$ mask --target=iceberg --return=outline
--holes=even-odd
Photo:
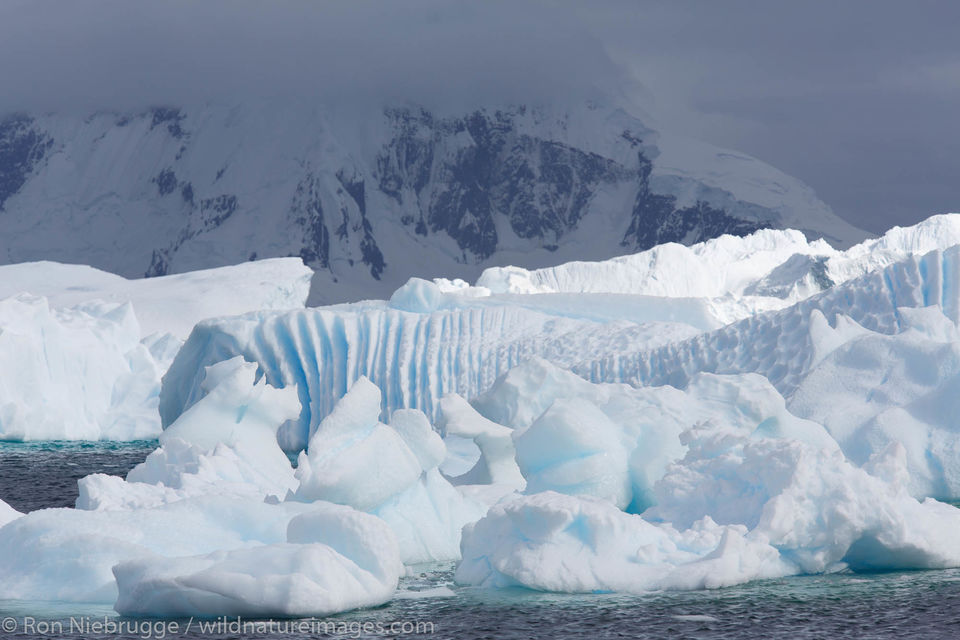
[[[558,399],[530,426],[514,434],[517,463],[527,482],[525,490],[529,493],[554,490],[575,495],[591,495],[608,500],[621,509],[626,508],[633,500],[628,464],[629,451],[622,445],[619,426],[614,424],[600,409],[588,401],[580,399]]]
[[[788,406],[793,413],[822,423],[841,444],[846,454],[860,465],[895,442],[904,447],[909,473],[908,487],[913,495],[952,498],[960,495],[960,444],[956,422],[958,390],[960,383],[960,333],[955,325],[935,306],[898,309],[901,325],[898,333],[891,335],[868,331],[844,317],[837,318],[838,329],[831,330],[824,319],[820,323],[822,332],[815,344],[820,344],[822,354],[791,395]]]
[[[782,308],[819,293],[825,289],[885,268],[912,256],[920,256],[936,250],[945,250],[960,243],[960,214],[946,214],[931,217],[911,227],[893,227],[880,238],[868,239],[844,251],[836,250],[822,240],[808,242],[801,231],[764,229],[742,237],[725,235],[688,246],[669,242],[634,254],[593,262],[577,261],[540,269],[529,270],[513,266],[488,268],[479,277],[475,287],[449,287],[454,293],[480,295],[500,294],[593,293],[611,293],[675,298],[697,298],[710,300],[713,311],[724,324],[742,319],[757,312]]]
[[[909,495],[904,481],[907,476],[904,447],[894,444],[870,459],[861,469],[845,458],[839,448],[826,449],[790,438],[769,438],[761,427],[751,433],[718,423],[703,423],[683,434],[689,450],[683,460],[673,464],[655,488],[657,504],[643,516],[685,527],[706,515],[721,524],[742,524],[748,528],[751,539],[766,541],[804,573],[816,573],[848,567],[858,570],[921,569],[960,566],[960,545],[952,533],[960,524],[960,509],[928,498],[921,502]]]
[[[357,380],[364,376],[382,389],[385,416],[400,408],[420,410],[435,419],[438,400],[451,391],[470,397],[489,387],[498,377],[530,356],[544,350],[580,352],[580,344],[590,329],[604,329],[605,325],[590,320],[566,319],[517,307],[485,306],[440,310],[426,315],[388,308],[380,302],[339,308],[310,309],[284,313],[263,312],[227,319],[200,322],[166,373],[160,396],[160,415],[166,426],[206,394],[201,385],[203,367],[240,354],[248,362],[255,362],[271,385],[281,387],[297,385],[303,409],[299,420],[281,430],[280,443],[288,451],[304,450],[312,433]]]
[[[682,390],[669,386],[636,388],[622,383],[592,383],[541,358],[532,358],[501,377],[492,388],[474,400],[473,407],[492,423],[509,427],[516,450],[516,459],[527,482],[527,491],[552,490],[562,493],[611,498],[620,506],[637,513],[653,504],[653,487],[671,463],[683,457],[686,450],[680,436],[689,426],[709,419],[721,419],[740,428],[762,426],[772,436],[797,438],[828,449],[838,446],[822,426],[790,414],[783,398],[767,380],[755,374],[729,375],[698,374]]]
[[[603,592],[640,592],[670,589],[718,588],[758,579],[780,577],[797,573],[797,568],[782,560],[776,550],[766,543],[746,539],[744,527],[718,525],[706,517],[695,527],[680,533],[668,525],[654,525],[637,515],[624,513],[607,501],[588,497],[576,497],[547,491],[494,505],[483,519],[465,528],[462,547],[463,557],[454,576],[459,584],[496,588],[522,587],[543,591],[592,593]]]
[[[129,279],[84,265],[66,264],[47,261],[0,265],[0,299],[26,293],[47,298],[51,307],[59,309],[72,307],[96,301],[133,305],[143,336],[171,334],[181,340],[186,339],[195,324],[206,318],[236,315],[257,310],[303,308],[309,292],[312,270],[305,266],[300,258],[274,258],[242,263],[236,265],[141,279]]]
[[[902,329],[901,309],[939,305],[953,322],[958,316],[957,246],[919,256],[909,252],[937,243],[935,235],[919,225],[907,238],[889,238],[884,268],[856,275],[874,264],[868,254],[843,254],[852,266],[833,275],[853,278],[835,283],[827,273],[816,270],[810,277],[823,281],[799,297],[774,298],[780,302],[742,309],[733,315],[737,321],[725,325],[707,309],[718,299],[639,295],[603,292],[504,293],[485,296],[466,295],[465,288],[439,284],[434,291],[424,280],[400,291],[394,303],[411,310],[405,311],[379,301],[282,313],[261,313],[201,323],[174,361],[161,391],[160,412],[165,425],[204,395],[197,374],[206,366],[237,354],[256,364],[274,386],[298,385],[304,409],[297,423],[280,434],[283,448],[294,451],[304,448],[310,433],[357,378],[365,375],[383,389],[386,415],[400,408],[418,408],[436,421],[441,397],[454,392],[472,401],[510,369],[537,355],[594,382],[627,382],[634,385],[684,387],[697,372],[726,374],[759,373],[788,398],[811,368],[820,345],[811,334],[820,315],[832,322],[840,314],[867,330],[891,335]],[[741,284],[721,286],[726,300],[735,306],[751,295],[735,295],[723,288],[758,285],[762,281],[737,274],[733,261],[726,275]],[[442,297],[442,302],[401,303],[409,294],[418,299],[427,289]],[[667,260],[657,277],[665,279],[682,267],[682,259]],[[960,216],[952,216],[940,223],[952,228]],[[585,279],[603,283],[604,271]],[[763,233],[748,240],[762,246]],[[697,293],[680,287],[677,293]]]
[[[19,514],[0,502],[0,598],[110,602],[127,615],[321,615],[390,600],[405,565],[459,560],[455,578],[460,584],[583,592],[714,588],[795,574],[960,567],[960,509],[932,499],[960,497],[960,467],[955,420],[960,369],[960,246],[945,247],[960,218],[945,217],[839,252],[790,232],[760,232],[745,239],[722,238],[688,249],[666,247],[598,265],[573,263],[549,270],[490,270],[477,287],[458,281],[412,279],[389,299],[314,309],[264,310],[198,322],[182,348],[172,334],[143,337],[131,304],[86,302],[70,308],[23,295],[0,301],[0,366],[23,373],[0,381],[0,435],[65,434],[69,437],[121,437],[156,432],[158,411],[164,424],[157,449],[124,478],[95,474],[81,480],[77,508]],[[156,380],[172,357],[158,398]]]
[[[392,597],[403,570],[395,540],[389,527],[378,518],[336,505],[328,505],[291,518],[287,528],[287,542],[216,552],[200,556],[170,559],[153,555],[120,563],[112,569],[120,592],[114,609],[123,615],[178,616],[196,615],[207,616],[229,615],[244,616],[322,616],[358,608],[380,605]]]
[[[300,413],[295,388],[276,389],[255,378],[256,366],[237,357],[207,368],[205,375],[206,396],[160,436],[160,446],[124,478],[97,474],[81,479],[77,509],[45,509],[22,515],[0,504],[0,598],[112,603],[120,614],[157,616],[270,615],[310,616],[381,604],[392,597],[404,568],[392,518],[401,524],[401,534],[432,550],[457,546],[461,522],[457,521],[441,532],[418,532],[427,505],[444,518],[443,506],[457,493],[450,485],[446,495],[433,477],[424,478],[421,491],[409,486],[383,518],[323,500],[283,500],[299,487],[293,468],[276,441],[277,427]],[[420,413],[398,413],[396,423],[397,443],[407,447],[417,472],[409,485],[421,485],[421,464],[434,469],[444,456],[443,444]],[[341,415],[370,412],[360,389],[344,399]],[[377,420],[379,391],[375,394],[372,419]],[[415,558],[420,547],[404,552]]]
[[[0,380],[0,440],[109,440],[124,441],[156,438],[162,427],[157,413],[160,379],[195,324],[204,318],[242,313],[250,310],[302,308],[308,294],[311,272],[298,258],[272,260],[144,280],[129,280],[85,266],[43,262],[0,266],[0,368],[7,373]]]
[[[700,423],[682,434],[688,450],[683,459],[672,464],[655,486],[656,505],[640,515],[624,513],[608,500],[547,491],[505,500],[463,531],[462,558],[454,577],[461,584],[500,588],[520,586],[543,591],[584,592],[640,592],[654,590],[717,588],[759,579],[851,569],[868,571],[960,567],[960,546],[952,532],[960,525],[960,509],[930,499],[920,502],[906,493],[904,450],[894,446],[861,469],[844,458],[837,445],[828,450],[790,437],[771,437],[762,422],[752,430],[718,421]]]
[[[336,505],[289,503],[274,505],[220,496],[202,496],[150,508],[104,511],[49,509],[32,512],[0,527],[0,598],[111,604],[122,614],[157,616],[215,615],[323,615],[359,607],[379,605],[391,598],[403,568],[389,527],[378,518]]]
[[[33,600],[113,604],[118,596],[117,584],[111,569],[122,562],[138,560],[155,554],[168,558],[187,557],[260,545],[286,542],[286,528],[292,518],[311,509],[311,505],[291,504],[274,505],[221,496],[199,496],[152,507],[111,510],[47,509],[30,512],[0,529],[0,599]]]
[[[1,528],[10,522],[22,516],[23,514],[19,512],[2,500],[0,500],[0,528]]]
[[[270,496],[281,498],[297,486],[292,465],[277,443],[276,434],[279,425],[298,416],[300,408],[295,388],[275,389],[262,379],[255,382],[256,366],[237,357],[206,368],[204,384],[209,393],[160,435],[160,446],[141,463],[129,472],[125,481],[118,477],[96,474],[80,479],[77,509],[119,509],[158,505],[192,496],[213,495],[240,497],[261,501]]]
[[[642,384],[682,384],[695,372],[730,373],[756,372],[763,375],[787,397],[793,392],[813,362],[815,337],[819,335],[811,326],[821,316],[829,320],[841,315],[867,330],[892,336],[904,329],[902,310],[935,306],[955,325],[960,319],[960,245],[948,249],[911,257],[832,288],[785,309],[757,315],[708,333],[650,350],[621,354],[617,357],[606,356],[606,362],[595,364],[596,368],[608,370],[615,365],[619,376],[627,376]]]
[[[446,448],[423,413],[415,410],[402,410],[395,412],[389,425],[379,422],[381,407],[381,391],[366,378],[360,378],[313,433],[306,451],[300,454],[296,471],[299,486],[290,499],[305,501],[323,500],[352,507],[378,515],[389,524],[398,537],[402,560],[408,564],[455,559],[459,557],[460,529],[483,514],[480,506],[465,498],[440,474],[438,467],[446,456]]]
[[[140,341],[139,325],[130,304],[92,303],[62,309],[52,308],[46,298],[23,294],[0,300],[0,368],[4,373],[0,378],[0,440],[101,440],[133,440],[154,438],[161,432],[157,409],[161,373],[151,353]]]
[[[505,493],[524,488],[526,481],[516,461],[516,449],[513,442],[513,429],[490,420],[483,416],[461,396],[454,394],[448,394],[441,399],[439,407],[440,416],[437,425],[444,435],[445,443],[453,437],[472,442],[475,446],[478,455],[466,473],[455,475],[455,481],[459,484],[495,485],[502,486]]]
[[[420,313],[429,313],[436,310],[444,303],[444,293],[438,285],[432,282],[418,278],[410,278],[408,282],[394,292],[391,297],[389,303],[391,307],[405,311]]]

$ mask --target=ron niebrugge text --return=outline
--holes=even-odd
[[[270,619],[247,619],[223,616],[213,619],[163,620],[148,620],[82,617],[72,617],[66,620],[47,620],[26,616],[21,618],[7,617],[0,622],[0,632],[30,634],[42,636],[60,637],[73,634],[96,634],[133,637],[145,640],[162,640],[173,637],[231,634],[251,634],[260,636],[275,634],[324,634],[358,638],[362,636],[381,635],[426,635],[436,633],[434,622],[421,620],[379,621],[301,619],[274,620]]]

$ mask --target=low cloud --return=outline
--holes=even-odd
[[[378,100],[471,105],[481,101],[551,101],[587,98],[619,92],[629,80],[610,59],[603,44],[583,26],[577,6],[536,2],[445,2],[417,0],[403,2],[275,0],[268,2],[225,0],[138,2],[107,0],[8,2],[0,7],[0,109],[85,110],[100,108],[121,109],[161,103],[185,104],[255,98],[300,98],[336,103]]]
[[[353,107],[402,101],[460,109],[501,102],[565,103],[593,99],[638,105],[663,127],[752,154],[809,183],[836,211],[859,226],[876,231],[945,211],[960,210],[960,196],[953,177],[960,173],[960,142],[955,122],[960,106],[956,37],[960,5],[930,0],[811,0],[789,4],[747,0],[668,2],[637,0],[574,1],[294,0],[170,0],[142,2],[127,0],[6,0],[0,4],[0,113],[18,110],[89,112],[98,109],[126,110],[161,104],[183,105],[265,98],[300,99]]]

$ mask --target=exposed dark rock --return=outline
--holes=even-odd
[[[43,132],[35,129],[33,119],[24,115],[14,115],[0,121],[0,211],[4,210],[4,205],[7,199],[18,192],[24,185],[36,166],[40,163],[52,147],[54,141]]]
[[[177,189],[178,181],[174,171],[170,168],[166,168],[153,179],[153,181],[157,186],[159,194],[163,196],[170,194]]]
[[[675,197],[652,193],[649,183],[652,167],[651,163],[642,152],[638,152],[638,172],[639,186],[628,229],[620,245],[635,251],[639,251],[667,242],[692,244],[724,234],[745,235],[769,226],[761,222],[737,218],[700,200],[690,207],[678,207]]]
[[[186,133],[181,125],[185,117],[179,108],[160,107],[150,110],[152,118],[151,128],[155,128],[164,124],[168,132],[171,136],[177,139],[181,139],[185,137]]]

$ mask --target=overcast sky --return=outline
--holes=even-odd
[[[134,2],[126,0],[1,0],[0,5],[0,111],[115,108],[216,99],[230,100],[258,94],[327,99],[408,98],[468,105],[491,97],[501,100],[568,100],[609,92],[635,97],[667,128],[750,153],[809,183],[834,210],[855,224],[876,233],[894,224],[909,224],[935,213],[960,210],[960,135],[955,121],[960,110],[960,3],[888,0],[647,2],[610,0],[605,2],[471,2],[424,0],[360,2],[210,0]]]
[[[652,92],[660,121],[711,142],[748,152],[809,183],[836,212],[860,227],[877,232],[896,224],[910,224],[935,213],[960,212],[960,3],[913,0],[828,1],[810,0],[799,2],[725,0],[721,1],[606,4],[598,17],[616,54]]]

